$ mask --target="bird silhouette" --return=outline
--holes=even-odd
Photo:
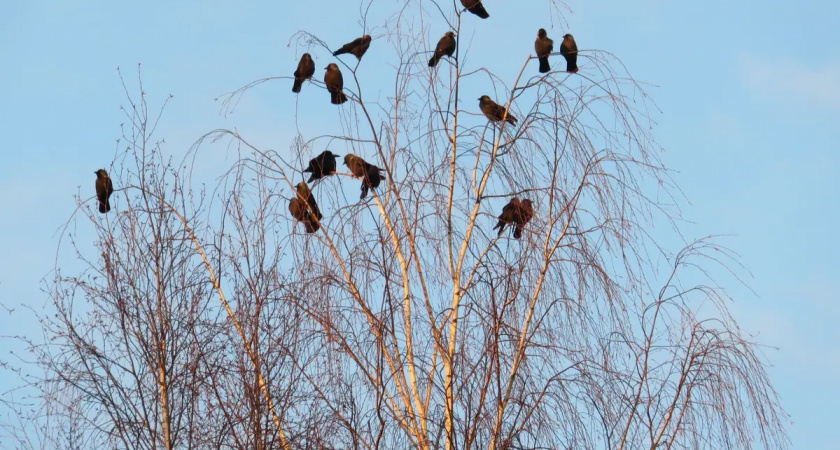
[[[362,179],[360,200],[367,196],[369,189],[373,189],[378,188],[382,180],[386,177],[382,173],[382,169],[374,165],[368,163],[363,159],[353,154],[344,155],[344,163],[350,170],[354,177]]]
[[[578,49],[574,37],[570,34],[565,34],[563,37],[563,41],[561,44],[561,53],[566,60],[567,64],[566,72],[575,73],[578,71],[577,60]]]
[[[310,161],[308,167],[303,170],[303,172],[310,172],[311,176],[306,182],[310,183],[314,181],[325,177],[335,173],[336,171],[336,157],[341,155],[333,154],[330,150],[325,150]]]
[[[498,235],[500,238],[504,230],[507,225],[513,225],[515,220],[516,211],[519,207],[521,202],[518,198],[514,197],[503,207],[503,211],[498,217],[498,222],[492,229],[498,229]]]
[[[98,204],[98,209],[100,213],[106,213],[110,211],[110,207],[109,198],[113,192],[113,187],[111,179],[106,170],[100,169],[94,172],[97,176],[95,187]]]
[[[436,65],[443,56],[447,56],[451,57],[454,53],[456,49],[455,33],[451,31],[447,31],[437,44],[436,48],[432,57],[428,62],[429,67],[435,67]]]
[[[541,28],[538,31],[537,38],[534,45],[536,54],[539,60],[539,73],[546,73],[551,70],[548,58],[553,49],[553,40],[547,37],[547,33],[545,29]]]
[[[339,49],[333,52],[333,56],[349,53],[357,57],[359,61],[369,48],[371,41],[371,36],[367,35],[363,35],[362,37],[356,39],[351,42],[344,45]]]
[[[302,56],[297,68],[294,73],[294,78],[295,78],[292,91],[296,93],[300,93],[303,82],[313,76],[315,71],[315,65],[309,53],[304,53]]]
[[[326,86],[331,95],[331,104],[344,104],[347,100],[346,95],[342,92],[343,86],[343,78],[340,70],[335,63],[330,63],[326,68],[324,79]]]
[[[503,120],[515,126],[516,126],[517,119],[511,114],[507,112],[506,108],[498,104],[486,95],[484,95],[479,98],[480,103],[479,105],[482,112],[488,119],[494,122],[499,122]],[[506,111],[507,115],[505,116]]]
[[[289,210],[292,216],[297,220],[305,224],[306,233],[314,233],[320,229],[320,220],[322,217],[314,197],[305,182],[300,182],[296,187],[296,191],[295,195],[290,201],[289,206]]]

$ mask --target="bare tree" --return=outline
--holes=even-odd
[[[360,34],[373,34],[373,46],[388,47],[393,85],[372,87],[358,75],[358,67],[371,62],[339,60],[350,100],[342,106],[327,105],[325,94],[306,87],[301,95],[322,94],[331,114],[341,124],[343,135],[304,136],[302,132],[291,142],[291,152],[259,148],[234,130],[216,130],[199,139],[177,165],[165,156],[152,139],[158,117],[150,117],[144,93],[127,111],[131,125],[115,160],[116,212],[103,217],[84,198],[66,233],[75,254],[89,268],[76,276],[58,270],[50,287],[58,316],[44,319],[46,344],[31,346],[48,375],[38,383],[48,408],[42,413],[56,424],[51,439],[79,448],[91,445],[126,448],[488,449],[609,448],[782,448],[788,444],[781,420],[786,417],[765,371],[758,345],[742,334],[726,308],[730,300],[712,276],[738,264],[731,254],[706,237],[673,254],[656,243],[653,222],[664,222],[676,229],[680,195],[658,158],[649,111],[655,110],[642,85],[608,52],[581,48],[577,75],[560,71],[537,75],[535,55],[523,55],[518,77],[506,81],[470,57],[459,42],[454,55],[431,70],[426,63],[440,34],[451,29],[457,38],[470,23],[458,2],[406,1],[395,12],[371,2],[360,5]],[[382,184],[357,201],[356,190],[364,181],[342,171],[311,186],[323,215],[318,232],[306,234],[287,211],[307,161],[328,147],[339,154],[356,154],[382,169]],[[242,157],[222,176],[214,192],[193,192],[191,161],[220,139],[232,145]],[[492,229],[503,207],[513,197],[532,200],[534,214],[519,239]],[[466,84],[483,86],[517,123],[488,121],[474,101],[459,94]],[[299,31],[292,40],[301,50],[326,58],[330,50],[316,35]],[[292,77],[263,78],[223,97],[222,105],[230,114],[240,98],[265,81],[287,83]],[[74,226],[96,229],[98,254],[92,257],[70,232]],[[545,2],[552,14],[562,17],[563,5]]]

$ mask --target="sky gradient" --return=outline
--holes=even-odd
[[[728,285],[740,326],[767,347],[771,378],[792,421],[788,428],[794,449],[835,449],[840,437],[836,404],[840,404],[840,294],[840,236],[834,229],[840,218],[840,49],[839,2],[672,2],[662,0],[571,2],[566,24],[548,16],[548,7],[516,8],[521,2],[486,0],[490,18],[462,32],[462,42],[470,42],[472,60],[492,53],[499,76],[511,81],[532,49],[536,30],[543,26],[559,45],[563,32],[573,32],[581,49],[606,49],[620,58],[637,80],[652,84],[648,91],[663,113],[654,115],[657,141],[667,150],[661,156],[685,195],[682,230],[687,238],[726,233],[723,243],[738,253],[752,276],[745,279],[749,287]],[[32,1],[0,3],[0,185],[0,302],[15,312],[0,311],[0,335],[30,333],[38,328],[20,305],[41,308],[48,300],[41,281],[54,268],[59,228],[75,210],[74,194],[92,195],[95,170],[111,162],[124,117],[119,108],[126,101],[116,69],[118,65],[131,86],[135,86],[137,63],[142,63],[144,85],[153,106],[173,95],[157,136],[165,138],[167,151],[181,152],[209,130],[235,127],[259,146],[288,149],[297,98],[290,92],[291,81],[266,84],[246,95],[233,116],[220,115],[217,97],[260,77],[292,75],[301,52],[289,38],[301,28],[337,46],[362,34],[355,2],[338,1],[329,15],[310,11],[311,1],[288,7],[286,2],[129,2]],[[318,108],[296,105],[307,116],[326,106],[327,94],[305,84],[302,91],[318,102]],[[205,164],[231,165],[231,154],[210,154]],[[436,23],[427,37],[435,42],[446,29]],[[322,78],[326,57],[316,61],[316,78]],[[501,42],[500,25],[511,38]]]

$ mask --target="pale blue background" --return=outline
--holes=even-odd
[[[667,152],[662,156],[691,203],[684,206],[684,233],[690,237],[722,233],[735,235],[725,240],[755,276],[747,280],[758,296],[737,285],[729,286],[738,301],[733,307],[744,330],[755,333],[760,343],[781,348],[765,352],[774,367],[769,370],[792,420],[789,430],[795,449],[836,449],[840,436],[840,332],[835,324],[840,316],[838,209],[840,154],[840,1],[697,2],[608,0],[574,2],[567,18],[581,48],[607,49],[622,58],[635,78],[657,85],[649,90],[663,111],[655,133]],[[0,301],[16,312],[0,311],[0,335],[32,332],[38,328],[18,305],[42,306],[46,300],[40,281],[53,268],[58,228],[74,210],[73,195],[80,187],[85,196],[93,194],[94,170],[111,162],[123,117],[118,107],[125,102],[115,67],[134,82],[137,62],[142,62],[146,89],[154,106],[170,94],[174,95],[160,132],[171,151],[182,151],[202,134],[218,127],[237,127],[260,144],[280,150],[289,146],[293,97],[290,80],[263,86],[248,95],[235,115],[222,118],[214,98],[262,76],[291,75],[300,53],[287,45],[293,32],[304,28],[337,45],[360,35],[356,2],[92,1],[4,1],[0,3],[0,236]],[[517,71],[532,48],[535,30],[544,26],[556,40],[566,29],[549,20],[542,1],[486,0],[491,19],[469,23],[466,35],[473,40],[472,61],[492,52],[496,59],[490,67],[506,78]],[[342,5],[329,13],[316,14],[289,5]],[[326,109],[327,94],[308,84],[303,91]],[[230,155],[210,154],[205,157],[228,167]],[[9,376],[0,368],[0,393],[8,387]],[[321,78],[326,59],[322,51],[315,76]],[[514,11],[514,4],[536,5],[533,11]],[[434,41],[446,30],[441,23],[433,29]],[[500,30],[511,39],[499,43]]]

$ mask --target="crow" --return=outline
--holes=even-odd
[[[505,116],[507,109],[493,101],[488,95],[484,95],[479,98],[481,111],[487,118],[494,122],[498,122],[503,120],[515,126],[516,126],[517,119],[513,115],[509,113]]]
[[[363,35],[362,37],[358,38],[351,42],[346,44],[332,54],[336,56],[348,53],[355,55],[359,61],[368,49],[370,45],[371,41],[371,36],[367,35]]]
[[[331,104],[344,104],[347,100],[346,95],[342,92],[343,86],[343,78],[340,70],[335,63],[330,63],[326,68],[324,79],[326,86],[331,95]]]
[[[304,53],[302,56],[294,75],[295,80],[292,91],[296,93],[300,93],[302,85],[305,80],[309,79],[314,75],[315,69],[314,61],[312,59],[309,53]]]
[[[455,53],[456,45],[455,34],[451,31],[447,31],[437,44],[436,48],[432,57],[428,62],[429,67],[435,67],[436,65],[443,56],[447,56],[451,57]]]
[[[521,202],[518,198],[514,197],[503,208],[502,214],[498,216],[498,221],[493,229],[498,229],[498,236],[501,237],[506,225],[513,225],[515,221],[516,211],[519,207]]]
[[[296,195],[290,200],[289,209],[292,216],[297,220],[303,222],[307,233],[313,233],[319,230],[320,226],[319,222],[322,217],[316,202],[305,182],[301,182],[296,187]]]
[[[95,186],[96,194],[99,206],[98,209],[100,213],[106,213],[110,211],[110,207],[109,198],[113,192],[113,187],[112,182],[107,172],[104,169],[100,169],[94,172],[97,176]]]
[[[336,172],[336,156],[341,156],[332,153],[331,151],[325,150],[310,161],[308,167],[302,171],[305,172],[310,172],[311,175],[307,182],[310,183],[316,180],[323,178]]]
[[[482,0],[461,0],[462,5],[470,12],[478,16],[483,19],[489,18],[489,13],[485,9],[482,4]]]
[[[353,154],[349,154],[344,156],[344,163],[350,170],[354,177],[362,179],[360,199],[364,199],[367,195],[369,189],[373,189],[378,188],[381,182],[386,177],[381,173],[382,169],[374,165],[368,163],[361,158]]]
[[[553,49],[553,40],[547,37],[547,33],[545,29],[541,28],[538,31],[537,38],[534,45],[536,54],[539,60],[539,73],[546,73],[551,70],[548,58]]]
[[[561,53],[566,60],[567,64],[566,72],[575,73],[578,71],[577,60],[578,49],[574,37],[570,34],[565,34],[563,37],[563,41],[561,44]]]

